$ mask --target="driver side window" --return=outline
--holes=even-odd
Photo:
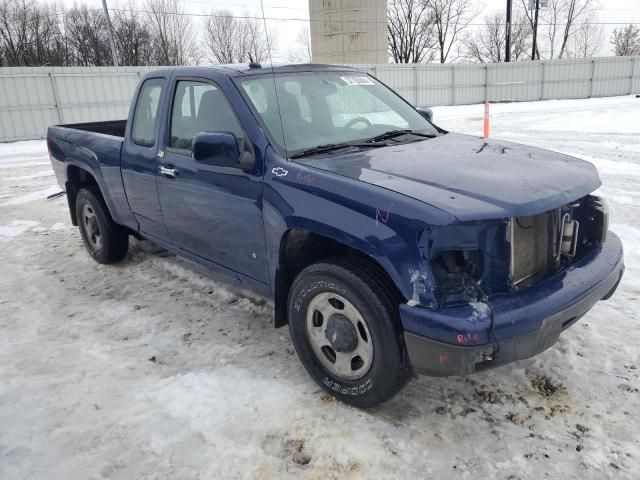
[[[243,139],[244,135],[242,128],[236,116],[223,91],[215,85],[203,82],[187,81],[179,81],[176,87],[172,109],[170,131],[170,147],[183,150],[191,150],[194,137],[199,132],[227,132],[232,133],[239,139]]]

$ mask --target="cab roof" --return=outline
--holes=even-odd
[[[173,73],[175,70],[179,73],[192,74],[197,71],[200,74],[211,72],[222,73],[232,77],[237,77],[275,73],[315,72],[326,71],[361,71],[351,66],[339,65],[310,64],[298,64],[276,65],[273,67],[267,64],[256,66],[260,64],[226,64],[206,66],[182,66],[158,69],[149,73],[169,72]]]

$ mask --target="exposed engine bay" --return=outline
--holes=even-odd
[[[483,225],[479,223],[458,228],[456,234],[476,232],[477,237],[476,248],[433,251],[430,264],[436,287],[436,301],[441,306],[476,300],[480,291],[482,296],[520,290],[562,270],[596,246],[605,242],[608,225],[608,213],[606,203],[599,197],[588,195],[575,202],[532,216],[514,217]],[[471,240],[458,237],[457,242],[471,246]]]

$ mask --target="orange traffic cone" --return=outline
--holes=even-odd
[[[489,133],[490,128],[489,123],[489,102],[485,100],[484,105],[484,112],[483,133],[483,137],[485,138],[489,138]]]

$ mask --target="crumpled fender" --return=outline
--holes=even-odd
[[[429,277],[418,244],[418,237],[427,225],[440,225],[454,222],[456,218],[445,212],[395,192],[293,162],[282,161],[275,154],[268,156],[263,197],[263,211],[270,277],[273,286],[279,261],[281,243],[287,232],[293,228],[303,229],[332,239],[359,251],[375,260],[386,272],[406,299],[417,299],[416,294],[426,288],[419,285]]]

